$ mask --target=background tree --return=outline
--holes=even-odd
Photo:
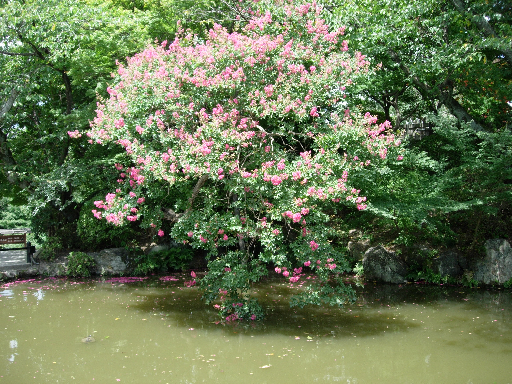
[[[485,239],[491,237],[510,237],[512,226],[509,218],[511,198],[509,185],[511,154],[507,148],[510,141],[511,101],[510,30],[512,13],[509,3],[496,1],[381,1],[326,2],[332,22],[344,24],[352,45],[366,54],[376,72],[364,75],[349,102],[377,112],[382,119],[391,119],[396,131],[404,120],[420,118],[435,123],[434,135],[420,141],[407,143],[404,168],[383,174],[378,186],[367,185],[368,195],[378,209],[379,220],[366,216],[359,223],[371,233],[385,233],[399,243],[413,244],[419,241],[439,241],[443,244],[455,244],[466,253],[478,254]]]
[[[116,157],[116,150],[99,151],[70,141],[66,131],[86,128],[94,112],[97,94],[104,93],[116,61],[136,52],[150,40],[144,14],[125,11],[103,2],[88,3],[75,1],[13,1],[5,2],[0,9],[2,13],[0,24],[0,63],[1,67],[0,90],[2,101],[0,117],[0,151],[3,189],[29,200],[34,210],[34,221],[32,225],[40,234],[59,235],[71,245],[76,240],[75,229],[82,204],[103,189],[105,181],[117,175],[107,172]]]
[[[408,105],[412,102],[418,106],[409,109],[416,110],[416,118],[427,112],[438,113],[441,107],[445,108],[461,122],[469,122],[474,130],[500,129],[510,123],[511,107],[507,102],[511,100],[511,70],[510,53],[512,46],[510,41],[512,13],[510,5],[503,2],[450,0],[440,1],[423,0],[414,2],[381,0],[369,1],[328,2],[327,6],[331,11],[333,20],[347,26],[347,33],[355,48],[364,52],[374,65],[381,64],[383,69],[376,72],[377,82],[363,86],[362,98],[378,100],[400,96],[397,104]],[[416,101],[406,100],[409,87],[415,88]],[[396,117],[404,116],[399,109],[394,108]]]

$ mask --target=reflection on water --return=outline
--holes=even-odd
[[[202,303],[197,288],[185,288],[182,276],[139,281],[117,279],[104,282],[77,282],[51,279],[11,285],[0,289],[0,383],[86,383],[238,383],[242,380],[248,383],[301,383],[324,382],[367,383],[512,383],[512,295],[510,290],[489,290],[454,287],[410,285],[400,286],[366,286],[359,289],[357,303],[342,309],[322,308],[289,309],[290,286],[281,280],[270,280],[255,287],[254,293],[266,306],[269,315],[264,323],[219,324],[216,312]],[[90,335],[93,342],[83,342]]]

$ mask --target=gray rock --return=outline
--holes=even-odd
[[[169,250],[170,249],[170,245],[168,244],[158,244],[160,245],[156,245],[152,246],[149,250],[148,253],[152,253]]]
[[[39,274],[45,276],[53,277],[62,276],[66,276],[67,264],[67,259],[62,256],[51,262],[45,261],[41,261],[38,267]]]
[[[94,258],[96,262],[96,274],[103,275],[119,275],[127,273],[127,265],[124,260],[126,260],[128,256],[127,250],[123,248],[112,248],[103,250],[98,253],[93,253],[91,254]]]
[[[447,251],[440,252],[438,257],[434,258],[432,261],[432,269],[434,273],[439,273],[442,277],[447,276],[457,277],[461,275],[463,271],[461,267],[458,253],[454,250],[445,250]]]
[[[360,230],[354,229],[350,229],[352,230],[349,230],[348,234],[352,239],[359,238],[362,236],[362,232]]]
[[[363,259],[365,253],[370,247],[370,241],[367,239],[361,239],[363,240],[353,241],[349,241],[347,245],[348,250],[351,257],[355,260],[359,261]]]
[[[508,241],[503,239],[492,239],[485,242],[485,256],[481,259],[474,261],[470,267],[473,272],[473,279],[480,283],[487,284],[492,284],[497,283],[502,284],[512,279],[512,250]]]
[[[407,273],[407,267],[403,260],[401,260],[395,252],[390,252],[388,251],[380,245],[368,249],[365,254],[363,261],[364,274],[366,279],[375,280],[388,283],[402,283],[406,280],[405,277]]]

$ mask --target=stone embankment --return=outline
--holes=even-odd
[[[379,245],[372,246],[368,240],[356,240],[349,242],[348,247],[352,257],[361,261],[364,271],[364,275],[367,280],[396,284],[404,283],[411,272],[428,269],[433,273],[441,277],[464,278],[469,281],[480,284],[495,284],[500,285],[512,283],[512,249],[509,242],[504,239],[492,239],[485,242],[485,252],[481,257],[469,260],[462,256],[455,250],[451,249],[435,252],[425,247],[419,247],[411,252],[407,256]],[[64,255],[51,262],[41,262],[37,266],[26,262],[26,253],[13,251],[0,253],[0,279],[7,280],[36,276],[65,276],[67,269],[67,259]],[[114,248],[91,253],[95,260],[95,275],[112,276],[128,275],[132,272],[133,266],[126,248]],[[154,250],[160,249],[155,246]]]
[[[0,261],[0,278],[6,280],[24,277],[39,276],[62,276],[66,275],[67,267],[67,257],[62,256],[51,262],[42,261],[38,264],[34,264],[26,263],[26,253],[24,256],[14,252],[3,252]],[[95,260],[95,274],[107,276],[117,276],[129,274],[131,272],[128,251],[124,248],[115,248],[111,249],[106,249],[99,252],[89,253]],[[37,252],[35,258],[37,261]]]
[[[365,278],[370,280],[388,283],[403,283],[411,272],[429,269],[434,274],[444,277],[462,278],[475,283],[488,285],[493,284],[502,285],[508,282],[512,284],[512,249],[508,241],[504,239],[494,239],[486,241],[484,248],[484,254],[479,258],[468,259],[460,255],[456,250],[450,249],[436,252],[420,247],[406,256],[394,251],[386,249],[380,245],[374,246],[365,243],[366,249],[361,257]],[[355,249],[361,254],[361,246],[352,245],[349,249]]]

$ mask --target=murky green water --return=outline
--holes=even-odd
[[[327,382],[366,383],[512,383],[512,294],[510,290],[492,291],[451,287],[399,286],[367,286],[361,290],[357,304],[344,309],[320,308],[291,310],[286,301],[291,290],[280,280],[273,280],[259,286],[255,292],[270,310],[265,323],[219,324],[216,312],[201,303],[197,288],[185,288],[181,277],[176,281],[149,280],[133,283],[91,282],[78,284],[67,280],[49,280],[12,285],[0,289],[0,383],[205,383],[304,383]],[[96,341],[83,344],[82,339],[90,334]]]

